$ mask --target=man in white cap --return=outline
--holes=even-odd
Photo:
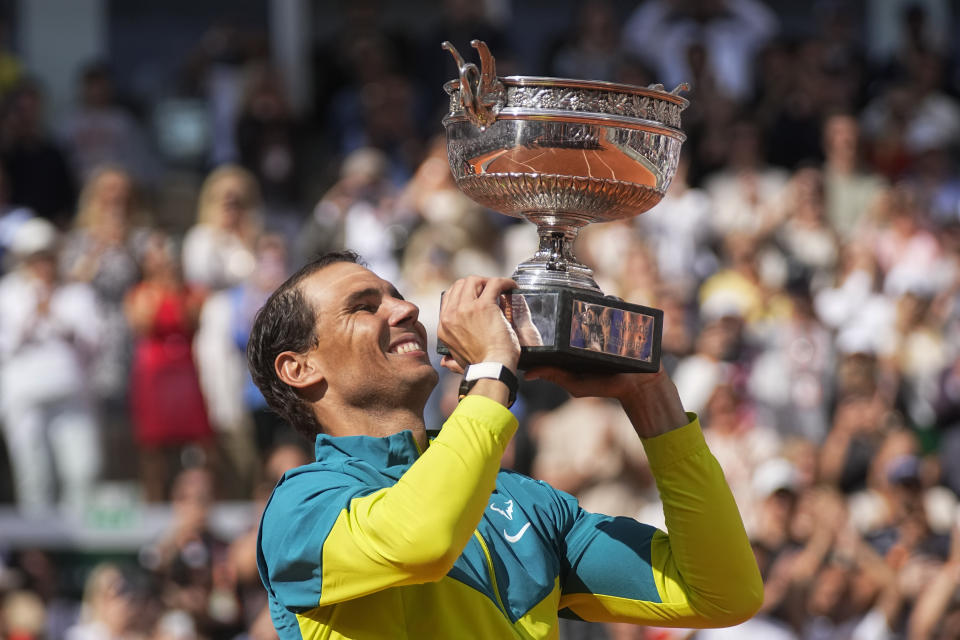
[[[16,263],[15,268],[0,280],[0,418],[10,457],[18,506],[25,511],[37,512],[49,509],[54,505],[58,487],[61,501],[66,507],[81,508],[100,469],[98,430],[88,395],[86,365],[96,348],[99,337],[98,311],[93,290],[86,284],[59,282],[57,271],[58,233],[51,223],[38,217],[21,223],[14,233],[9,247]]]

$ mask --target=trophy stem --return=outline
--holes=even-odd
[[[581,228],[591,221],[586,217],[550,212],[525,212],[523,216],[538,226],[539,248],[532,258],[519,264],[512,277],[521,288],[561,287],[587,290],[602,293],[594,279],[592,270],[578,261],[573,252],[573,243]]]

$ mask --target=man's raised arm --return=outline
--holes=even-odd
[[[664,372],[653,374],[626,374],[585,378],[550,369],[539,372],[540,377],[554,381],[574,394],[618,397],[644,445],[662,500],[668,533],[662,532],[628,518],[614,518],[580,511],[566,536],[568,572],[563,577],[561,607],[584,619],[695,627],[732,625],[751,617],[762,604],[762,581],[736,504],[719,465],[706,446],[697,417],[685,413],[675,387]]]

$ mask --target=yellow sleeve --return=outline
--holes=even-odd
[[[352,500],[342,509],[323,543],[321,605],[347,600],[393,586],[438,580],[445,576],[461,553],[479,522],[495,484],[503,451],[518,426],[515,417],[500,404],[482,396],[474,395],[464,398],[427,450],[403,475],[395,485]]]
[[[667,531],[654,534],[651,543],[651,562],[658,591],[663,602],[671,607],[676,618],[672,623],[693,626],[730,626],[751,617],[762,604],[764,586],[736,504],[720,466],[706,445],[697,417],[689,413],[690,425],[657,437],[645,440],[644,444],[663,504]]]
[[[730,626],[752,616],[762,603],[762,582],[736,506],[718,463],[706,447],[697,419],[691,413],[689,425],[643,442],[661,494],[669,534],[629,518],[615,518],[580,510],[565,537],[566,568],[562,580],[561,615],[574,615],[585,620],[686,627]]]

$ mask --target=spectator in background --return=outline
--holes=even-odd
[[[10,593],[3,599],[0,611],[0,633],[9,640],[45,640],[46,611],[42,600],[33,592],[26,590],[17,590]]]
[[[790,315],[790,299],[782,290],[783,282],[779,279],[785,275],[774,269],[768,269],[769,263],[762,259],[769,254],[765,245],[756,246],[753,234],[740,233],[724,236],[723,242],[726,265],[704,281],[697,294],[703,315],[710,317],[741,317],[752,332],[760,332],[771,323],[778,323]]]
[[[705,247],[710,237],[710,218],[712,214],[712,202],[709,195],[701,189],[691,187],[687,177],[691,159],[689,153],[682,153],[675,176],[665,196],[654,211],[637,217],[634,224],[653,252],[662,278],[672,286],[680,289],[684,295],[689,295],[703,277],[716,268],[716,257]]]
[[[772,239],[787,261],[788,274],[802,287],[810,282],[821,282],[833,274],[838,258],[839,249],[836,231],[826,218],[824,181],[821,171],[811,167],[797,169],[790,179],[778,203],[779,212],[774,216],[782,222],[771,230]]]
[[[31,219],[21,224],[14,234],[10,250],[17,259],[16,268],[0,280],[0,413],[11,461],[18,506],[27,513],[52,509],[58,494],[63,507],[77,511],[83,509],[99,472],[101,463],[99,427],[93,410],[88,368],[101,340],[100,309],[93,289],[88,284],[63,282],[58,271],[59,233],[44,219]]]
[[[92,570],[85,583],[81,621],[66,631],[65,640],[137,640],[141,635],[135,632],[136,612],[129,584],[116,565],[104,563],[97,566]]]
[[[232,541],[227,551],[227,561],[236,580],[245,623],[251,631],[251,640],[265,640],[277,638],[269,612],[267,596],[261,582],[256,562],[256,548],[259,531],[259,521],[273,488],[289,470],[311,463],[312,459],[306,448],[306,442],[302,440],[298,443],[282,443],[273,448],[265,457],[260,481],[252,493],[256,508],[256,517],[248,530]]]
[[[213,435],[207,415],[193,358],[192,342],[203,300],[199,290],[183,283],[172,239],[157,231],[147,240],[142,259],[143,281],[129,292],[125,305],[127,318],[137,338],[130,377],[131,416],[135,430],[135,439],[141,453],[140,468],[145,497],[151,502],[166,499],[168,483],[172,475],[168,458],[190,444],[204,461],[212,453]]]
[[[823,127],[822,141],[825,157],[823,172],[827,218],[842,239],[848,239],[859,230],[865,215],[871,211],[880,195],[884,182],[879,176],[864,170],[861,164],[861,149],[860,126],[852,114],[836,113],[827,117]]]
[[[955,596],[960,584],[960,521],[952,526],[950,549],[947,559],[938,569],[924,590],[920,593],[908,624],[908,632],[911,640],[956,640],[960,635],[960,604]]]
[[[398,184],[409,178],[422,154],[422,132],[418,130],[416,117],[417,97],[415,88],[403,66],[402,45],[375,28],[351,41],[342,41],[343,51],[339,53],[349,60],[349,83],[341,87],[330,99],[329,131],[336,143],[338,155],[345,156],[365,147],[375,148],[385,154],[388,162],[387,172],[393,182]],[[371,8],[372,2],[354,2],[357,6],[353,10],[360,13]]]
[[[533,420],[530,428],[536,449],[532,470],[535,477],[577,497],[583,508],[589,511],[635,517],[648,502],[656,499],[653,480],[643,448],[635,438],[630,438],[632,432],[623,414],[604,399],[592,398],[586,401],[568,402],[552,411],[540,414]]]
[[[398,272],[397,254],[401,241],[406,239],[409,223],[415,222],[396,207],[397,193],[388,176],[389,165],[387,156],[376,148],[360,148],[346,157],[341,168],[341,179],[330,188],[317,205],[301,231],[299,253],[306,260],[326,251],[344,248],[362,252],[372,269],[391,281],[397,280]]]
[[[563,78],[587,78],[597,80],[616,81],[621,57],[619,22],[615,9],[609,0],[581,0],[576,6],[569,32],[565,34],[554,44],[546,66],[548,75]]]
[[[782,436],[795,435],[819,444],[826,435],[828,424],[827,402],[831,390],[832,372],[836,363],[832,335],[817,321],[808,295],[801,290],[793,292],[790,317],[775,326],[765,336],[758,354],[752,363],[747,383],[747,389],[765,420],[774,425]]]
[[[925,208],[918,199],[915,190],[903,183],[899,183],[890,190],[877,208],[872,230],[873,250],[884,277],[882,286],[885,293],[891,296],[898,296],[910,290],[930,295],[946,287],[952,275],[945,261],[940,240],[931,230],[924,216]]]
[[[268,218],[274,210],[286,210],[297,203],[302,176],[300,172],[300,142],[302,131],[283,88],[282,77],[277,70],[263,63],[257,63],[248,70],[246,88],[239,112],[236,133],[240,164],[255,176],[263,191],[263,196]]]
[[[124,300],[129,290],[140,281],[139,253],[147,232],[138,226],[143,223],[131,176],[118,166],[102,167],[91,174],[81,193],[79,205],[72,229],[66,237],[61,263],[67,279],[88,284],[95,290],[102,313],[103,339],[92,363],[91,382],[107,434],[114,439],[129,432],[127,396],[132,354],[132,335],[124,313]]]
[[[0,112],[0,160],[10,181],[9,201],[31,208],[38,215],[51,221],[60,226],[65,226],[72,215],[76,195],[74,179],[62,150],[46,131],[43,119],[43,98],[40,88],[32,81],[25,81],[9,95]]]
[[[826,86],[822,64],[822,52],[814,40],[797,41],[780,38],[769,43],[758,55],[755,97],[749,113],[754,114],[754,121],[762,127],[766,144],[765,155],[770,164],[790,169],[802,162],[817,161],[823,156],[819,139]],[[710,109],[709,103],[700,109]]]
[[[267,43],[257,30],[247,30],[230,16],[223,16],[204,32],[195,49],[190,53],[184,80],[194,95],[201,96],[207,108],[210,130],[209,164],[213,166],[236,162],[239,157],[237,143],[237,121],[243,96],[245,66],[249,62],[267,58]]]
[[[329,121],[334,96],[346,88],[348,91],[367,82],[372,77],[365,75],[367,71],[383,69],[385,65],[403,70],[424,69],[414,61],[410,34],[401,29],[393,29],[385,23],[386,12],[383,0],[355,0],[341,6],[337,28],[329,30],[329,36],[318,43],[313,53],[314,93],[317,98],[317,108],[316,119],[321,122]],[[480,37],[481,30],[470,31],[469,37]],[[377,60],[365,60],[364,56],[371,53],[377,56]],[[444,80],[434,84],[428,88],[434,92]],[[387,52],[387,59],[379,58],[380,52]],[[435,39],[435,47],[439,47],[441,39]],[[470,22],[469,27],[479,27],[475,22]],[[434,63],[438,57],[434,55],[429,60]],[[430,14],[418,16],[421,21]],[[430,54],[437,53],[434,47]]]
[[[204,302],[194,346],[201,384],[209,414],[230,471],[237,481],[224,484],[234,492],[235,497],[248,497],[256,481],[256,471],[260,460],[275,446],[291,438],[298,438],[290,427],[269,410],[262,395],[253,383],[246,365],[245,350],[254,316],[269,296],[287,278],[287,260],[286,245],[282,235],[266,234],[257,239],[255,248],[256,268],[241,284],[213,294]]]
[[[170,609],[162,614],[154,627],[150,640],[202,640],[197,631],[197,626],[189,613],[180,609]]]
[[[82,181],[88,180],[97,169],[104,165],[122,166],[140,185],[153,185],[158,177],[158,168],[144,131],[131,113],[116,101],[113,77],[107,63],[95,62],[82,69],[79,85],[79,103],[76,109],[62,120],[59,134],[67,150],[75,176]]]
[[[939,429],[941,446],[940,458],[944,476],[944,482],[955,494],[960,495],[960,466],[953,463],[960,458],[960,357],[956,359],[939,374],[933,405],[936,413],[936,425]]]
[[[902,178],[915,156],[933,144],[956,145],[960,140],[960,103],[945,90],[943,58],[932,52],[921,52],[911,58],[909,70],[904,78],[887,86],[884,92],[868,103],[861,116],[864,132],[872,146],[871,161],[878,170],[892,179]]]
[[[647,62],[654,70],[658,81],[672,87],[693,77],[689,64],[688,50],[694,45],[702,45],[706,60],[720,90],[731,99],[742,101],[748,97],[753,85],[752,76],[754,55],[778,31],[778,19],[768,6],[757,0],[696,0],[692,2],[680,3],[663,0],[649,0],[638,7],[626,23],[623,34],[625,48]]]
[[[233,638],[238,631],[242,613],[235,589],[235,578],[227,563],[227,543],[210,529],[209,517],[214,498],[215,478],[209,469],[196,467],[183,470],[175,478],[171,492],[173,519],[170,528],[162,533],[156,541],[143,548],[140,553],[140,562],[153,576],[159,586],[161,599],[166,610],[186,612],[200,636],[216,640]]]
[[[255,178],[250,172],[238,166],[226,165],[213,171],[203,183],[199,198],[196,224],[186,232],[183,247],[183,276],[190,285],[211,290],[218,290],[234,286],[249,276],[255,266],[252,245],[260,226],[260,190]]]
[[[788,181],[788,173],[782,169],[767,165],[762,152],[763,148],[760,131],[756,125],[747,121],[738,121],[729,128],[726,147],[727,151],[723,169],[706,177],[704,187],[713,202],[714,212],[710,219],[714,234],[722,239],[733,233],[750,234],[763,238],[780,221],[776,216],[779,211],[777,204]]]

